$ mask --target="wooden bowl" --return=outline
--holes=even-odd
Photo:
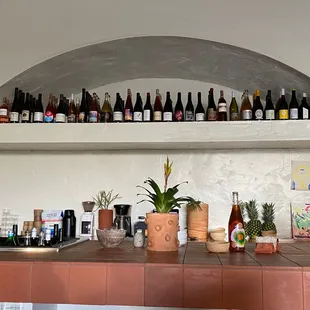
[[[226,233],[224,232],[211,232],[210,234],[211,238],[215,241],[224,241],[226,236]]]
[[[214,242],[208,242],[206,243],[207,249],[209,252],[216,253],[224,253],[228,251],[229,249],[229,242],[221,241],[216,241]]]

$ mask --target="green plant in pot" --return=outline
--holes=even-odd
[[[146,219],[148,235],[148,240],[147,249],[153,251],[177,251],[179,243],[177,238],[178,228],[178,213],[169,213],[175,208],[180,208],[183,203],[192,206],[190,207],[200,209],[200,201],[198,201],[189,196],[185,196],[175,197],[179,191],[178,187],[182,184],[187,183],[187,181],[178,184],[172,187],[168,187],[168,181],[172,171],[172,167],[173,163],[169,161],[168,156],[166,162],[164,165],[164,189],[162,191],[156,182],[152,178],[148,178],[144,183],[148,185],[151,189],[141,186],[137,186],[147,192],[137,196],[146,196],[147,198],[140,201],[137,203],[145,202],[149,202],[155,207],[156,213],[149,213],[146,215]]]
[[[98,213],[98,228],[100,229],[104,229],[112,227],[113,223],[113,210],[109,210],[109,206],[111,205],[114,200],[121,198],[119,194],[113,195],[113,189],[108,192],[104,191],[106,190],[102,190],[97,193],[97,194],[93,199],[94,202],[97,207],[96,211],[99,210]]]

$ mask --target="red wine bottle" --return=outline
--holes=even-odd
[[[163,121],[166,122],[172,122],[173,118],[173,110],[172,101],[170,95],[170,93],[169,90],[166,94],[166,101],[164,106],[163,117]]]
[[[150,93],[148,91],[147,95],[146,102],[144,106],[143,117],[143,121],[146,122],[152,122],[153,120],[153,109],[151,103]]]
[[[161,98],[161,96],[159,92],[159,89],[156,89],[156,96],[154,106],[154,122],[161,122],[163,119],[163,108]]]
[[[185,121],[194,121],[195,117],[194,111],[194,107],[192,101],[192,93],[190,92],[188,92],[188,99],[187,104],[185,110]]]
[[[175,121],[179,122],[184,120],[184,110],[181,97],[181,92],[178,92],[177,96],[177,100],[175,108],[174,119]]]
[[[197,106],[195,112],[195,120],[198,121],[204,121],[205,119],[205,110],[202,103],[201,96],[201,92],[198,92],[198,101]]]
[[[26,95],[26,99],[22,107],[22,117],[21,119],[22,123],[30,123],[30,115],[31,111],[30,102],[30,95],[27,91]]]
[[[20,106],[19,103],[19,92],[18,88],[15,88],[15,91],[14,98],[11,110],[10,117],[10,122],[13,123],[19,123]]]
[[[38,96],[38,100],[36,100],[35,104],[34,113],[34,117],[33,122],[36,123],[43,123],[44,117],[44,111],[42,101],[42,94],[39,94]],[[34,99],[35,101],[35,98]]]
[[[133,116],[133,121],[136,122],[142,122],[143,120],[143,106],[142,99],[140,93],[137,93],[135,107],[134,105]]]
[[[127,97],[125,107],[125,117],[124,115],[125,122],[132,122],[133,120],[133,109],[132,98],[132,94],[130,89],[128,89],[127,92]]]

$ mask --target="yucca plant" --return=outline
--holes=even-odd
[[[188,183],[187,181],[178,184],[172,187],[168,187],[168,181],[170,174],[171,176],[173,162],[170,162],[168,156],[166,162],[164,165],[164,190],[162,191],[156,182],[151,178],[149,178],[143,182],[151,187],[152,191],[142,186],[136,186],[148,192],[143,194],[138,194],[138,196],[144,196],[149,197],[140,201],[137,203],[149,202],[155,206],[157,213],[169,213],[174,207],[180,208],[182,204],[186,204],[192,208],[201,210],[200,205],[201,202],[196,200],[189,196],[175,197],[179,190],[178,188],[181,184]]]
[[[101,191],[100,190],[96,196],[97,197],[93,197],[93,202],[94,200],[95,204],[97,207],[96,212],[98,209],[103,210],[107,210],[114,200],[121,198],[119,195],[120,194],[117,194],[113,196],[113,190],[111,190],[108,192],[107,192],[104,190]]]

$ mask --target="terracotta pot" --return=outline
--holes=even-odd
[[[146,216],[147,230],[148,234],[147,249],[151,251],[177,251],[179,246],[178,233],[178,222],[179,216],[175,213],[148,213]]]
[[[274,237],[276,236],[276,233],[273,231],[262,231],[261,234],[263,237],[269,236]]]
[[[104,210],[99,210],[98,215],[98,228],[101,229],[111,228],[113,224],[113,210],[108,210],[102,209]]]
[[[194,210],[190,207],[188,207],[187,215],[187,219],[188,235],[191,239],[203,242],[206,242],[208,239],[208,204],[201,204],[200,206],[202,210]]]

